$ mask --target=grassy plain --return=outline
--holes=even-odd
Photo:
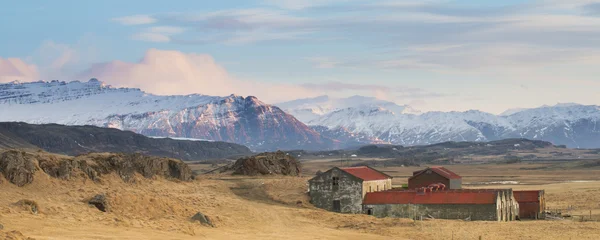
[[[106,176],[101,184],[81,179],[69,180],[58,180],[38,172],[33,184],[23,187],[16,187],[0,177],[0,224],[4,225],[2,232],[19,231],[25,236],[37,239],[480,239],[529,239],[600,239],[600,222],[580,222],[576,219],[555,221],[475,222],[456,220],[413,221],[408,219],[376,218],[371,216],[339,214],[325,211],[312,207],[306,194],[307,182],[317,170],[326,170],[340,162],[328,160],[304,161],[304,177],[237,177],[219,174],[202,175],[192,182],[174,182],[161,179],[144,179],[140,176],[135,184],[125,184],[116,176]],[[514,164],[452,165],[447,167],[463,176],[466,187],[510,187],[514,189],[545,189],[548,207],[564,209],[572,207],[573,214],[586,214],[591,210],[594,216],[600,215],[600,169],[571,168],[562,170],[549,163],[537,164]],[[112,206],[112,212],[104,213],[86,204],[85,200],[99,193],[107,193]],[[393,176],[395,185],[403,184],[411,173],[422,167],[388,167],[379,169]],[[32,199],[40,205],[40,211],[37,215],[12,204],[22,199]],[[188,220],[198,211],[208,215],[214,222],[214,229]],[[480,184],[484,182],[496,182],[513,181],[519,184]],[[193,168],[211,168],[196,164]]]

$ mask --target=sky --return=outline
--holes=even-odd
[[[175,0],[83,1],[69,0],[31,1],[0,2],[0,82],[50,80],[87,80],[93,77],[116,87],[136,87],[150,93],[163,95],[196,93],[223,96],[232,94],[257,96],[268,104],[323,95],[342,97],[357,95],[370,96],[411,106],[422,111],[463,111],[475,109],[497,114],[512,108],[528,108],[561,103],[600,104],[600,0],[505,0],[501,1],[465,0],[403,0],[389,1],[337,0],[285,0],[209,1]]]

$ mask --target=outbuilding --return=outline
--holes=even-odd
[[[427,190],[389,191],[367,193],[363,203],[363,209],[364,213],[378,217],[389,217],[419,219],[426,218],[451,219],[479,220],[494,221],[511,221],[516,219],[519,213],[519,206],[514,197],[511,189],[462,189],[460,190],[428,191]]]
[[[309,180],[309,194],[311,198],[311,202],[314,206],[331,211],[345,213],[362,213],[363,209],[362,206],[363,198],[367,193],[388,190],[392,188],[392,177],[382,172],[367,166],[360,166],[358,167],[335,167],[325,172],[320,174]]]
[[[429,167],[425,169],[413,172],[413,176],[408,179],[408,189],[414,189],[428,187],[433,184],[443,184],[446,189],[462,189],[462,177],[455,173],[443,167],[439,166],[435,166],[433,167]]]
[[[519,215],[520,219],[544,219],[545,217],[544,211],[546,207],[545,204],[545,190],[530,190],[528,191],[514,191],[514,195],[516,200],[519,204],[520,209],[519,210]]]

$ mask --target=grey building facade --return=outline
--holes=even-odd
[[[362,205],[364,195],[369,192],[382,191],[391,189],[391,177],[374,169],[367,167],[339,168],[335,167],[309,180],[309,195],[311,199],[311,204],[317,207],[330,211],[345,213],[362,213],[363,209]]]

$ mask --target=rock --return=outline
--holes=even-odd
[[[109,212],[110,210],[110,206],[107,199],[105,194],[98,194],[88,201],[88,204],[93,205],[98,209],[103,212]]]
[[[214,226],[211,221],[209,217],[205,215],[200,212],[198,212],[191,218],[193,222],[194,221],[198,221],[203,224],[210,225],[208,226],[214,227]]]
[[[299,176],[301,172],[301,167],[299,163],[295,158],[284,153],[284,152],[279,151],[272,153],[264,153],[253,156],[238,159],[229,169],[233,170],[233,174],[240,175],[266,175],[275,174],[280,175]]]
[[[4,227],[1,223],[0,225],[0,230],[3,230],[4,228]]]
[[[0,173],[10,182],[20,187],[32,183],[34,174],[37,170],[37,168],[34,161],[34,157],[30,154],[21,151],[13,150],[8,151],[4,152],[0,155]]]
[[[0,175],[2,175],[10,182],[18,186],[23,186],[32,182],[34,178],[34,174],[37,170],[41,170],[50,176],[59,179],[68,180],[74,177],[79,177],[88,178],[96,182],[99,181],[102,175],[113,173],[117,173],[124,182],[131,182],[134,178],[135,174],[138,173],[146,178],[163,177],[169,179],[174,179],[184,181],[190,181],[194,178],[192,171],[187,164],[180,160],[161,157],[148,156],[141,154],[124,154],[120,153],[106,154],[92,153],[75,157],[51,155],[42,152],[34,153],[28,153],[14,150],[10,150],[0,154]]]
[[[31,213],[36,214],[39,212],[39,206],[36,201],[25,199],[21,199],[23,200],[20,200],[14,204],[13,205],[22,207],[30,211]]]

